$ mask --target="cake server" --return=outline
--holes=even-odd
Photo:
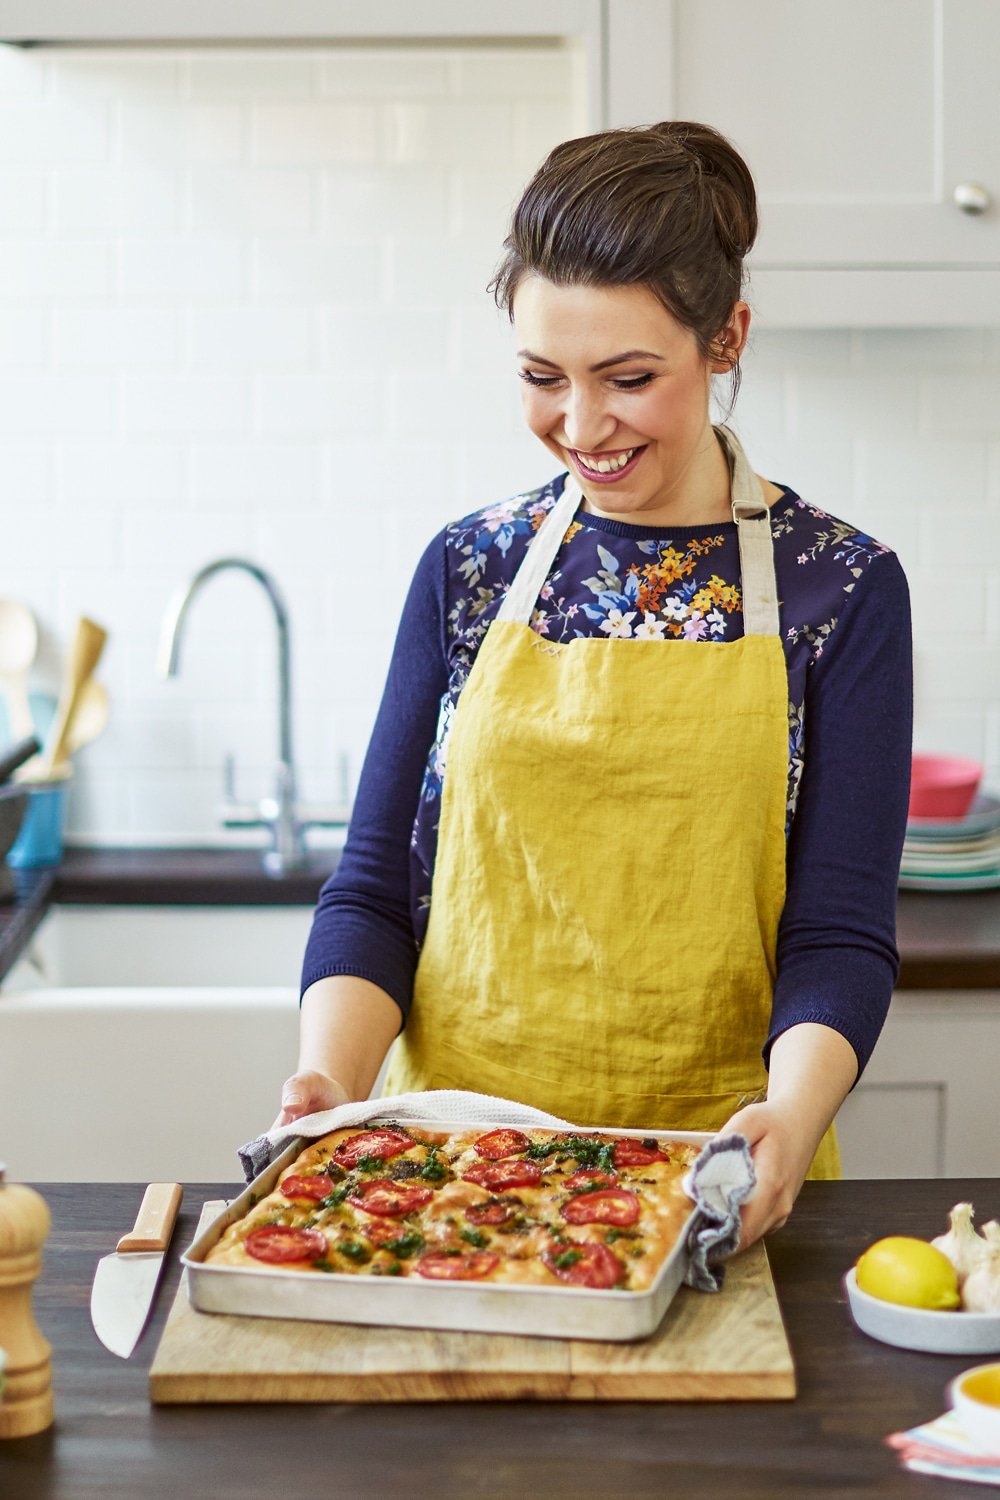
[[[130,1357],[149,1316],[182,1196],[182,1187],[175,1183],[152,1183],[146,1189],[133,1230],[118,1240],[117,1251],[99,1260],[93,1284],[90,1304],[92,1324],[99,1339],[113,1353],[123,1358]]]

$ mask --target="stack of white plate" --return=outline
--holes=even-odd
[[[899,884],[901,888],[940,891],[974,890],[1000,887],[1000,798],[981,792],[966,816],[960,819],[924,819],[912,818],[908,821],[902,856]]]

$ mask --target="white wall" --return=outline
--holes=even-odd
[[[111,841],[201,840],[213,833],[224,753],[236,752],[244,793],[265,791],[274,747],[274,633],[264,598],[242,577],[215,579],[191,615],[180,679],[163,683],[153,673],[159,623],[171,593],[202,563],[224,553],[245,554],[273,570],[292,607],[297,753],[306,797],[334,797],[343,751],[355,777],[375,709],[403,591],[421,547],[445,520],[549,477],[552,460],[522,429],[508,332],[485,292],[517,190],[552,143],[585,128],[580,60],[560,48],[323,47],[0,49],[0,593],[29,601],[44,630],[33,686],[53,689],[76,615],[87,612],[112,633],[101,672],[113,698],[112,728],[80,760],[71,806],[72,835]],[[1000,783],[1000,344],[997,333],[759,332],[747,360],[736,422],[758,468],[896,546],[911,576],[917,620],[919,743],[984,756]]]

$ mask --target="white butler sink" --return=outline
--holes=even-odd
[[[82,905],[54,907],[0,988],[0,1155],[12,1179],[32,1181],[240,1181],[236,1147],[268,1127],[276,1114],[281,1082],[294,1067],[297,1049],[299,972],[313,912],[309,907],[103,907]]]

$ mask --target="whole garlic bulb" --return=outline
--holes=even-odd
[[[1000,1246],[986,1250],[973,1270],[967,1276],[962,1288],[962,1306],[967,1312],[1000,1313]]]
[[[949,1215],[950,1227],[947,1233],[934,1239],[931,1243],[945,1254],[955,1267],[960,1288],[989,1248],[988,1244],[977,1232],[972,1223],[974,1211],[972,1203],[962,1202],[952,1208]]]
[[[988,1246],[992,1249],[1000,1249],[1000,1221],[996,1220],[990,1220],[982,1226],[981,1233]]]

